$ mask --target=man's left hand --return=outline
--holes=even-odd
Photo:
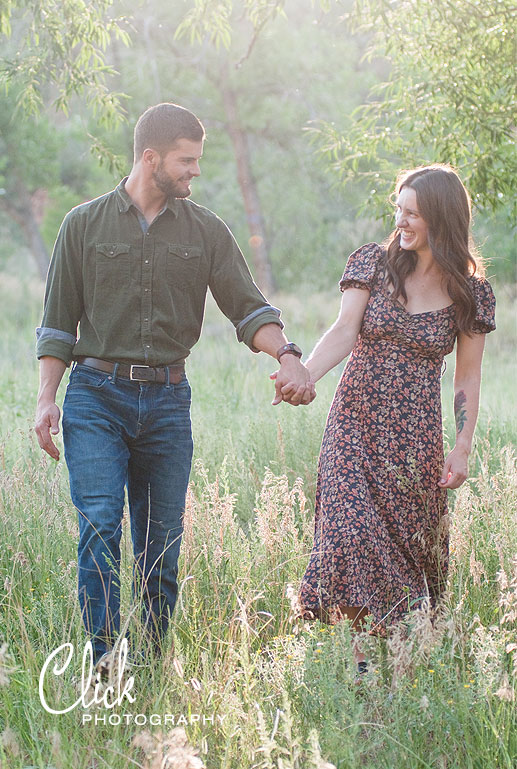
[[[279,370],[270,375],[270,378],[275,381],[275,396],[271,405],[277,405],[284,401],[294,406],[303,405],[307,405],[313,401],[316,396],[315,386],[310,377],[310,373],[297,357],[289,354],[284,354],[281,359],[281,364]]]

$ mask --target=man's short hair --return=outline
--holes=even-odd
[[[179,139],[187,139],[191,141],[202,141],[205,137],[204,127],[197,117],[189,110],[174,103],[162,103],[147,109],[139,118],[134,129],[134,152],[135,160],[139,160],[144,150],[148,148],[154,149],[162,155],[166,154]]]

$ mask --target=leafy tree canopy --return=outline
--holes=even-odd
[[[115,38],[127,43],[129,39],[124,27],[124,19],[109,17],[113,0],[1,0],[0,5],[0,35],[9,45],[4,45],[4,54],[0,59],[0,84],[16,92],[18,108],[24,115],[37,115],[47,101],[48,89],[52,91],[55,106],[66,113],[71,97],[75,94],[84,95],[88,106],[100,121],[107,124],[118,122],[122,116],[121,94],[109,90],[105,79],[114,72],[105,62],[105,51],[111,39]]]
[[[314,123],[311,128],[319,148],[345,183],[362,177],[369,181],[370,195],[365,205],[383,204],[397,169],[434,161],[449,162],[458,168],[471,193],[476,207],[492,209],[509,206],[511,192],[517,173],[515,146],[516,85],[515,76],[515,28],[517,9],[514,0],[357,0],[349,19],[354,30],[371,35],[370,57],[385,56],[391,65],[389,80],[373,89],[368,100],[353,113],[346,124]]]

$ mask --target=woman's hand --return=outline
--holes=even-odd
[[[279,369],[270,375],[270,379],[275,381],[276,393],[272,405],[277,405],[283,401],[295,406],[300,405],[307,405],[313,401],[316,395],[314,383],[309,380],[303,385],[298,386],[293,382],[288,382],[281,387],[277,387],[277,381]]]
[[[438,485],[442,488],[447,489],[455,489],[461,486],[468,476],[468,451],[460,446],[457,446],[447,455]]]

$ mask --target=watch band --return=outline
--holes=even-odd
[[[276,356],[278,361],[280,362],[280,359],[283,354],[290,354],[294,355],[299,358],[301,358],[303,353],[301,349],[295,344],[291,342],[283,346],[277,351]]]

